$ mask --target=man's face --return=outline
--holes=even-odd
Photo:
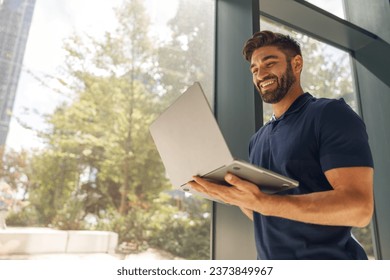
[[[263,101],[267,103],[275,104],[282,100],[286,95],[296,80],[296,78],[293,73],[290,61],[286,61],[286,55],[276,47],[270,46],[262,47],[254,51],[251,58],[251,64],[250,69],[253,76],[253,82],[258,90]]]

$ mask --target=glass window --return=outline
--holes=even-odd
[[[308,2],[342,19],[346,19],[345,15],[344,4],[344,0],[326,0],[328,1],[320,0],[305,0]]]
[[[346,52],[314,39],[293,29],[264,17],[260,17],[260,22],[261,30],[268,30],[288,34],[297,40],[300,44],[304,61],[304,65],[301,78],[303,90],[309,92],[314,96],[318,97],[337,98],[343,98],[354,110],[358,112],[358,104],[353,77],[351,59],[349,53]],[[374,258],[374,256],[370,226],[365,228],[361,229],[353,229],[354,234],[364,247],[370,258]],[[272,109],[271,105],[263,103],[264,116],[264,122],[268,122],[272,115]]]
[[[8,210],[7,223],[10,227],[45,227],[67,230],[101,230],[115,232],[120,236],[115,257],[124,258],[147,250],[158,253],[162,259],[210,259],[210,205],[208,201],[176,191],[171,186],[148,130],[150,123],[188,86],[199,80],[212,103],[213,99],[213,69],[215,1],[167,0],[79,1],[75,0],[47,1],[37,1],[21,77],[6,147],[0,151],[9,164],[2,166],[2,177],[13,191],[14,202]]]

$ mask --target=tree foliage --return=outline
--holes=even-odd
[[[25,199],[29,189],[29,177],[30,173],[29,166],[29,153],[25,150],[18,152],[14,150],[6,150],[5,147],[0,147],[0,179],[9,185],[13,191],[21,193],[21,199]]]

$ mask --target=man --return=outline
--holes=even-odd
[[[351,227],[363,227],[370,223],[373,211],[373,162],[364,123],[343,100],[316,98],[304,92],[300,84],[300,78],[303,62],[299,44],[289,36],[268,31],[256,32],[246,43],[243,51],[245,58],[249,61],[254,83],[264,102],[271,103],[274,114],[272,120],[262,127],[251,139],[249,149],[250,162],[300,181],[300,187],[273,195],[262,193],[256,185],[227,173],[225,179],[232,187],[217,185],[196,176],[190,184],[196,190],[240,208],[254,222],[256,243],[258,257],[262,259],[367,259],[365,252],[351,234]]]

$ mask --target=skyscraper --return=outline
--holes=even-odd
[[[0,0],[0,146],[4,145],[7,137],[11,115],[16,93],[18,82],[22,67],[23,58],[28,36],[36,0]]]

